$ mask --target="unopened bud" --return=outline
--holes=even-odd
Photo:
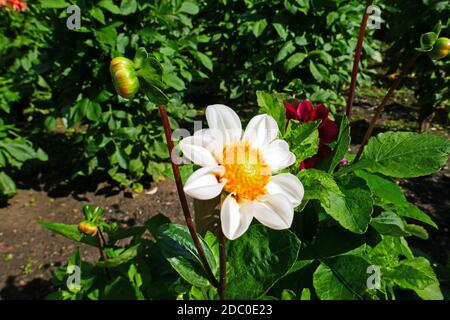
[[[448,55],[450,48],[450,40],[449,38],[441,37],[436,42],[433,49],[429,54],[430,58],[433,60],[440,60],[444,58]]]
[[[79,232],[90,236],[94,236],[97,234],[98,230],[97,226],[87,221],[83,221],[78,224],[78,230]]]
[[[124,57],[117,57],[111,60],[110,67],[110,71],[114,86],[118,94],[123,97],[127,99],[131,98],[135,95],[139,88],[139,81],[135,71],[133,62],[129,59]]]

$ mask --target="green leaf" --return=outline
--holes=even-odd
[[[405,230],[406,226],[405,222],[397,215],[393,212],[389,211],[384,211],[378,216],[372,219],[371,224],[380,234],[395,236],[406,236],[410,234]]]
[[[160,227],[165,224],[169,224],[170,222],[169,218],[160,213],[147,220],[144,224],[145,226],[155,238],[157,234]]]
[[[135,56],[133,60],[134,67],[135,69],[139,69],[143,66],[144,62],[148,57],[148,54],[145,48],[141,47],[136,51],[136,52]]]
[[[202,265],[195,246],[188,230],[186,226],[184,226],[173,224],[164,224],[159,229],[156,235],[160,249],[166,259],[179,274],[184,279],[192,285],[200,287],[206,287],[210,285]],[[212,252],[203,239],[199,236],[200,241],[205,252],[206,258],[213,272],[217,271],[216,261]]]
[[[425,258],[421,257],[415,257],[417,258],[408,259],[401,261],[396,267],[392,268],[386,269],[383,274],[383,278],[390,280],[402,288],[407,289],[418,290],[422,290],[433,284],[437,282],[436,276],[431,266],[429,261]]]
[[[328,77],[329,73],[327,68],[321,64],[316,64],[311,60],[310,59],[309,68],[309,69],[314,78],[319,82],[321,82]]]
[[[102,0],[96,5],[103,8],[114,14],[120,14],[120,9],[118,6],[114,4],[113,0]]]
[[[388,178],[378,174],[371,173],[361,170],[357,170],[354,174],[364,179],[375,197],[376,203],[388,211],[393,211],[399,216],[411,218],[428,224],[436,228],[438,228],[436,224],[429,216],[414,205],[408,202],[400,187]]]
[[[70,6],[70,3],[67,2],[63,0],[41,0],[40,3],[41,7],[44,8],[60,9],[63,8],[65,9]]]
[[[440,286],[438,281],[435,282],[423,289],[416,289],[414,290],[419,297],[424,300],[444,300],[444,298],[442,293],[440,289]]]
[[[290,146],[290,151],[293,152],[296,157],[295,167],[298,168],[299,164],[304,160],[309,158],[313,156],[317,153],[319,146],[319,134],[317,129],[321,121],[318,121],[303,123],[294,120],[290,120],[288,126],[284,139]]]
[[[20,139],[15,140],[5,141],[6,139],[1,143],[0,142],[0,147],[2,147],[14,158],[18,161],[20,162],[24,162],[28,160],[32,159],[36,157],[36,153],[34,149],[24,140]]]
[[[373,203],[370,191],[363,179],[348,175],[346,179],[341,179],[339,185],[334,180],[332,176],[322,171],[311,169],[300,171],[297,176],[304,186],[305,190],[304,200],[315,199],[319,200],[321,205],[325,212],[336,220],[345,228],[355,233],[363,234],[366,231],[371,218],[373,207]]]
[[[199,9],[198,5],[192,2],[186,1],[184,1],[181,6],[180,11],[180,12],[184,12],[189,14],[194,15],[198,14],[199,10]]]
[[[5,196],[8,197],[15,195],[16,191],[16,186],[14,182],[4,171],[0,171],[0,194]]]
[[[283,45],[275,58],[275,62],[277,62],[281,61],[294,52],[295,52],[295,47],[291,39],[285,43]]]
[[[116,148],[116,150],[114,154],[113,155],[113,159],[114,157],[117,161],[120,167],[124,168],[122,169],[127,169],[128,167],[128,158],[124,151],[122,149],[118,148]]]
[[[185,89],[185,85],[184,81],[180,78],[173,72],[168,72],[170,73],[163,73],[163,77],[162,78],[165,83],[169,86],[173,88],[178,91],[181,91]]]
[[[282,24],[280,23],[274,23],[272,24],[280,38],[284,40],[285,40],[288,34],[286,30]]]
[[[140,243],[135,245],[125,250],[117,256],[107,259],[104,261],[98,261],[96,265],[99,267],[113,268],[128,262],[135,258],[136,257],[138,253],[138,248],[140,247]]]
[[[425,228],[424,228],[421,226],[413,224],[409,224],[405,226],[405,231],[412,235],[413,235],[422,239],[427,240],[429,237],[429,235]]]
[[[361,300],[367,298],[367,277],[368,279],[367,269],[369,266],[368,262],[361,257],[349,255],[345,255],[334,258],[327,259],[320,264],[313,277],[313,283],[317,296],[322,300]]]
[[[261,19],[254,23],[253,26],[252,31],[255,37],[257,38],[260,36],[261,36],[268,24],[266,19]]]
[[[359,235],[342,228],[339,226],[333,225],[335,226],[321,226],[314,238],[314,241],[301,249],[299,255],[299,260],[320,259],[331,257],[343,254],[362,246],[366,241],[365,235]],[[339,239],[339,241],[335,240]]]
[[[291,232],[287,230],[277,231],[273,230],[259,224],[252,224],[244,235],[233,241],[228,242],[227,247],[227,297],[230,299],[256,299],[265,294],[273,285],[278,280],[288,272],[296,261],[300,246],[300,242],[296,236]]]
[[[105,19],[104,15],[102,11],[99,7],[92,7],[90,11],[91,16],[101,23],[104,24],[105,24]]]
[[[283,136],[285,131],[286,121],[285,110],[283,102],[286,98],[286,95],[281,94],[277,93],[272,93],[261,91],[256,92],[257,99],[257,103],[259,107],[259,113],[263,114],[267,114],[273,117],[277,123],[280,131]]]
[[[117,36],[117,32],[115,26],[116,25],[110,25],[99,29],[94,32],[95,36],[95,37],[100,44],[105,47],[109,47],[114,48],[116,43]]]
[[[169,100],[169,99],[162,90],[157,87],[153,85],[151,85],[145,82],[142,82],[141,85],[147,97],[152,103],[166,105]]]
[[[135,13],[137,9],[137,1],[135,0],[122,0],[120,6],[120,13],[123,15],[127,15]]]
[[[331,163],[328,172],[333,173],[336,167],[344,157],[347,152],[350,145],[350,126],[347,116],[343,116],[339,126],[339,132],[337,141],[336,146],[333,151],[331,159]]]
[[[389,267],[397,265],[399,260],[400,255],[405,257],[409,259],[413,258],[413,254],[406,241],[403,237],[383,236],[382,240],[370,251],[367,257],[369,261],[373,264],[378,265],[382,267]]]
[[[212,61],[208,56],[201,52],[196,52],[195,56],[196,56],[198,60],[202,63],[202,65],[210,71],[214,70],[213,69],[213,65]]]
[[[409,178],[427,175],[435,172],[441,168],[447,162],[450,146],[449,142],[437,136],[429,134],[421,134],[409,132],[387,132],[370,139],[364,150],[361,160],[366,170],[398,178]]]
[[[97,241],[93,237],[87,236],[83,234],[78,231],[77,225],[73,224],[55,223],[41,220],[37,223],[49,230],[59,234],[69,239],[74,241],[84,243],[93,246],[98,247]]]
[[[364,179],[373,194],[383,200],[398,206],[402,206],[407,204],[407,200],[402,191],[400,187],[389,179],[381,175],[377,174],[370,173],[366,171],[359,170],[354,172],[356,175]]]
[[[301,63],[302,63],[307,56],[305,53],[295,53],[289,57],[284,63],[284,67],[285,71],[289,72]]]
[[[311,300],[311,293],[309,288],[304,288],[302,291],[301,295],[300,300]]]
[[[136,226],[132,227],[128,227],[124,229],[120,229],[115,231],[112,233],[108,234],[109,236],[108,243],[113,244],[117,241],[123,239],[131,237],[136,237],[140,236],[145,232],[146,228],[142,226]]]
[[[102,111],[100,103],[89,101],[88,108],[87,106],[86,112],[86,116],[89,120],[94,121],[96,122],[100,120],[102,116]]]
[[[417,220],[425,223],[430,225],[437,229],[438,227],[436,223],[429,217],[429,215],[424,212],[414,205],[414,204],[408,203],[403,206],[399,207],[396,207],[390,208],[399,215],[403,217],[405,217]]]

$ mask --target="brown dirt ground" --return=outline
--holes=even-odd
[[[123,226],[141,224],[150,217],[158,213],[166,214],[173,222],[182,223],[183,221],[174,183],[168,180],[158,183],[152,183],[142,194],[132,194],[111,186],[106,182],[86,182],[82,180],[72,184],[64,185],[65,192],[53,192],[40,182],[34,181],[20,185],[16,196],[9,201],[9,205],[0,209],[0,299],[42,299],[52,290],[51,273],[53,268],[64,263],[75,247],[74,243],[44,229],[35,222],[41,219],[66,223],[76,223],[83,219],[81,209],[85,203],[106,207],[106,219],[119,221]],[[399,181],[411,201],[430,214],[440,227],[438,231],[427,227],[431,237],[428,241],[414,240],[414,245],[441,263],[445,263],[450,246],[450,219],[448,215],[450,207],[448,192],[450,184],[450,172],[448,166],[433,176]],[[408,93],[404,97],[400,94],[395,97],[384,113],[375,133],[388,130],[414,130],[418,112],[404,105],[415,105]],[[352,140],[352,149],[355,150],[366,128],[379,96],[358,101],[354,110]],[[449,138],[448,128],[438,116],[429,131]],[[98,252],[82,245],[81,251],[83,258],[89,260],[97,259]],[[62,189],[57,185],[56,190]]]
[[[38,299],[43,298],[52,291],[51,276],[51,269],[64,263],[76,247],[74,243],[39,226],[36,222],[41,219],[50,221],[66,223],[77,223],[83,219],[82,206],[87,203],[105,207],[105,219],[119,222],[122,227],[134,225],[141,225],[149,218],[158,213],[163,213],[176,223],[182,223],[183,219],[174,183],[170,179],[156,184],[152,184],[149,189],[139,194],[133,194],[116,189],[112,189],[105,183],[100,183],[95,191],[90,191],[79,194],[72,194],[60,197],[50,197],[47,191],[30,189],[19,189],[17,195],[9,201],[9,206],[0,209],[0,216],[2,221],[0,225],[0,299]],[[92,261],[98,258],[98,251],[84,245],[80,248],[83,259]]]

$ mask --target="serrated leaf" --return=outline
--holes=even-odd
[[[371,224],[380,234],[395,236],[406,236],[410,234],[405,230],[406,224],[400,217],[393,212],[389,211],[385,211],[378,216],[372,219]]]
[[[429,134],[421,134],[409,132],[387,132],[370,139],[369,142],[365,148],[361,159],[362,165],[366,170],[373,172],[381,173],[388,176],[399,178],[409,178],[427,175],[435,172],[441,168],[447,162],[450,146],[449,142],[437,136]]]
[[[309,158],[313,156],[317,153],[319,146],[319,136],[318,127],[320,123],[319,121],[303,123],[294,120],[290,120],[285,134],[284,139],[290,146],[290,151],[296,156],[296,160],[295,167],[298,168],[299,164],[304,160]]]
[[[402,288],[416,290],[422,290],[433,284],[437,282],[436,276],[429,262],[426,258],[420,257],[415,258],[409,259],[401,261],[395,268],[388,269],[384,272],[383,276],[387,279],[389,279]]]
[[[314,199],[319,200],[320,204],[327,214],[333,218],[345,228],[355,233],[363,234],[366,231],[371,218],[373,207],[373,202],[370,191],[363,179],[352,176],[339,180],[339,186],[331,175],[319,170],[314,169],[300,170],[297,176],[304,186],[305,190],[304,200]]]
[[[328,259],[322,262],[314,274],[313,282],[316,293],[321,300],[361,300],[367,298],[367,279],[368,277],[367,270],[369,263],[359,256],[345,255],[339,257]]]

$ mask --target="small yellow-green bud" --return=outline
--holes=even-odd
[[[79,232],[90,236],[94,236],[97,234],[98,230],[97,226],[87,221],[83,221],[78,224],[78,230]]]
[[[139,88],[139,81],[135,71],[133,62],[129,59],[124,57],[117,57],[111,60],[110,67],[110,71],[114,86],[118,94],[123,97],[127,99],[131,98],[135,95]]]
[[[430,58],[433,60],[440,60],[444,58],[448,55],[450,48],[450,40],[449,38],[441,37],[436,42],[433,49],[429,54]]]

